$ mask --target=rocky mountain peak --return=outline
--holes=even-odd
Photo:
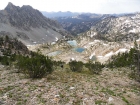
[[[42,14],[39,10],[35,9],[32,7],[28,5],[24,5],[21,7],[13,5],[10,1],[4,10],[0,10],[0,35],[7,35],[13,37],[17,37],[23,42],[26,44],[42,43],[47,42],[55,41],[57,36],[58,40],[60,38],[63,36],[67,35],[65,30],[59,25],[59,23],[44,16]]]
[[[15,7],[11,2],[9,2],[6,8],[7,8],[10,7],[8,8]]]
[[[14,5],[10,2],[9,2],[5,9],[7,12],[14,11],[20,8],[20,7]]]
[[[4,19],[8,21],[5,23],[9,23],[13,26],[21,29],[28,30],[32,29],[30,28],[32,27],[37,28],[41,27],[45,28],[50,27],[53,25],[58,28],[60,28],[60,25],[56,22],[43,16],[39,11],[35,9],[28,5],[24,5],[21,7],[13,5],[10,1],[4,10],[7,12],[7,16],[5,17],[6,18]],[[1,15],[3,15],[2,13]]]

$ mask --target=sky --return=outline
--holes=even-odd
[[[63,11],[79,12],[83,12],[100,13],[104,14],[125,13],[140,12],[140,0],[1,0],[0,3],[0,10],[4,9],[7,5],[9,1],[10,2],[17,6],[28,5],[32,6],[32,7],[41,11],[45,11],[50,12],[54,11],[55,12],[60,11],[65,12]]]

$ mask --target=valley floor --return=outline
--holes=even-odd
[[[92,75],[85,71],[81,73],[77,73],[69,71],[70,70],[66,67],[62,70],[58,68],[51,74],[41,79],[30,79],[26,76],[21,73],[17,73],[17,69],[16,69],[9,67],[5,67],[2,65],[0,65],[0,105],[97,105],[140,105],[140,83],[136,82],[136,81],[129,78],[128,75],[129,68],[120,68],[111,70],[106,68],[107,69],[104,69],[100,75]]]

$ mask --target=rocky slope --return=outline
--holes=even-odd
[[[67,35],[67,32],[55,21],[45,17],[39,11],[34,9],[30,6],[25,6],[25,5],[21,7],[16,6],[11,3],[9,3],[5,9],[0,11],[0,35],[8,35],[12,37],[16,37],[20,40],[26,44],[40,43],[47,42],[55,41],[55,40]]]
[[[131,14],[123,16],[117,17],[113,16],[106,18],[99,22],[94,26],[91,29],[91,30],[86,33],[86,35],[93,36],[95,36],[101,39],[102,37],[102,39],[106,39],[112,41],[128,41],[137,40],[140,36],[140,13],[135,13],[137,14]]]
[[[129,72],[129,68],[122,68],[110,70],[111,69],[103,69],[103,72],[99,75],[95,75],[83,73],[70,72],[68,68],[66,67],[65,66],[63,70],[59,68],[55,69],[55,70],[52,74],[45,77],[41,79],[31,79],[21,73],[17,73],[17,69],[16,69],[12,67],[6,67],[2,65],[0,65],[0,105],[84,105],[129,105],[139,105],[140,101],[140,83],[137,82],[133,80],[128,77]]]
[[[0,56],[5,56],[3,55],[7,56],[11,56],[13,54],[19,54],[26,55],[30,54],[30,52],[26,46],[21,42],[14,38],[10,38],[6,36],[7,37],[0,37]]]

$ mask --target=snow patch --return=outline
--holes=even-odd
[[[56,43],[56,42],[52,42],[51,45],[57,44]]]
[[[103,56],[96,56],[99,58],[103,58]]]
[[[130,30],[129,32],[136,33],[136,29],[132,29],[134,30]]]
[[[95,52],[92,54],[91,55],[89,58],[89,59],[93,59],[92,58],[95,54]]]
[[[76,59],[74,58],[69,59],[72,61],[73,61]]]
[[[119,50],[115,52],[115,54],[127,52],[125,51],[128,51],[128,49],[122,48],[123,49],[119,49]]]
[[[94,40],[94,42],[87,43],[91,45],[92,44],[96,43],[97,42],[102,42],[99,40]]]
[[[127,20],[126,19],[125,23],[129,23],[131,21]]]
[[[59,38],[55,37],[56,41],[58,41],[58,39]]]
[[[94,44],[96,42],[91,42],[88,44]]]
[[[109,57],[113,55],[114,54],[112,50],[111,52],[105,55],[105,57]]]
[[[134,46],[131,46],[131,48],[134,48]]]

